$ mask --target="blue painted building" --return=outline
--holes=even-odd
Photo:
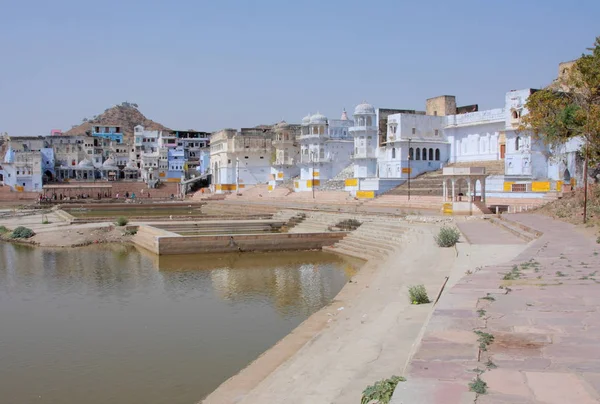
[[[43,148],[39,151],[41,151],[41,157],[42,175],[46,181],[52,180],[56,177],[55,172],[55,164],[54,149],[51,147],[47,148]]]
[[[108,126],[106,125],[102,126],[98,125],[94,125],[92,128],[92,136],[96,137],[100,137],[112,141],[119,143],[123,143],[123,137],[122,128],[118,126]]]
[[[167,178],[177,179],[181,179],[184,174],[185,167],[186,163],[185,154],[183,148],[177,147],[168,150],[168,157],[167,155],[168,163],[168,167]]]

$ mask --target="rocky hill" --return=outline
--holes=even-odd
[[[63,134],[68,135],[83,135],[90,133],[93,125],[105,125],[120,126],[126,138],[132,138],[135,126],[142,125],[148,130],[168,130],[170,129],[161,124],[153,121],[145,117],[138,109],[137,104],[125,102],[105,110],[102,114],[95,116],[90,119],[86,119],[80,124],[74,126]]]

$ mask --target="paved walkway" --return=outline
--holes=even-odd
[[[537,215],[506,215],[509,219],[523,223],[545,233],[512,261],[503,265],[491,265],[464,277],[440,299],[417,352],[412,359],[407,372],[407,381],[398,385],[391,403],[398,404],[476,403],[480,404],[535,403],[560,404],[569,403],[588,404],[600,402],[600,279],[600,246],[577,230],[574,226]],[[469,384],[477,380],[478,376],[487,386],[487,393],[478,395],[470,390]]]
[[[512,244],[524,244],[525,242],[513,234],[487,221],[481,220],[469,220],[471,221],[459,222],[457,225],[469,243],[474,244],[493,244],[497,245]]]

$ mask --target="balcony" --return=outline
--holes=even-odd
[[[305,135],[300,135],[296,138],[300,141],[306,140],[310,140],[319,139],[326,140],[330,137],[328,135],[324,134],[303,134]]]
[[[291,158],[287,157],[289,158],[284,158],[276,159],[275,163],[272,165],[279,166],[291,166],[295,165],[297,161],[293,158]]]
[[[377,132],[377,127],[372,125],[366,126],[362,126],[356,125],[354,126],[349,128],[349,133],[358,132],[373,131]]]

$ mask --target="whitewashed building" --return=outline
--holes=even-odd
[[[289,180],[299,175],[300,169],[297,164],[300,160],[300,147],[297,139],[301,129],[300,125],[292,124],[283,121],[273,126],[273,138],[272,143],[274,151],[273,162],[271,168],[271,173],[272,177],[270,183],[272,189],[276,184],[285,180]]]
[[[250,185],[263,184],[269,181],[271,174],[272,133],[269,127],[259,127],[255,128],[242,128],[239,132],[234,129],[225,129],[211,134],[210,153],[210,164],[212,168],[212,187],[215,193],[223,193],[236,191]]]
[[[319,113],[302,118],[301,133],[298,138],[300,145],[300,178],[294,182],[294,190],[299,192],[312,190],[313,186],[319,186],[322,181],[332,179],[351,163],[354,143],[350,134],[350,129],[353,125],[353,121],[348,119],[345,110],[339,120],[328,120],[326,116]]]
[[[528,98],[535,90],[525,89],[506,92],[505,104],[502,108],[480,111],[476,108],[456,107],[454,96],[441,96],[427,100],[427,111],[421,112],[392,114],[387,117],[387,134],[378,146],[377,153],[368,154],[367,134],[374,131],[358,124],[350,130],[355,136],[355,178],[346,181],[346,189],[359,197],[371,198],[407,180],[409,175],[413,178],[425,172],[438,170],[446,165],[496,161],[504,161],[504,174],[489,177],[486,190],[489,195],[518,196],[522,193],[539,192],[541,198],[543,192],[558,190],[566,183],[573,184],[577,181],[572,177],[577,163],[576,152],[581,144],[575,139],[554,153],[555,157],[551,158],[552,153],[544,143],[534,139],[531,133],[520,130],[521,119],[527,112],[524,106]],[[365,118],[373,116],[374,110],[361,103],[356,110],[369,111]],[[372,167],[372,154],[376,155],[377,168],[375,172]],[[363,147],[361,136],[365,136],[364,151],[357,155],[357,149]]]

